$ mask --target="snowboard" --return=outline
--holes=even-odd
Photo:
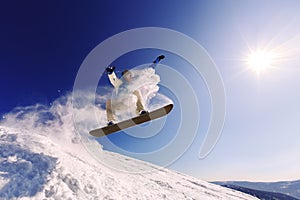
[[[90,131],[89,134],[95,137],[100,137],[108,135],[125,129],[131,127],[153,120],[157,119],[166,115],[172,110],[173,106],[173,104],[168,104],[168,105],[150,112],[132,118],[121,122],[119,122],[113,125],[104,127]]]

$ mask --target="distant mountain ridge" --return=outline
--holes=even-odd
[[[234,185],[223,185],[221,186],[225,187],[246,193],[258,198],[262,200],[300,200],[296,198],[295,197],[289,196],[285,194],[273,192],[264,191],[252,189],[247,188]]]
[[[289,181],[269,182],[256,182],[238,181],[234,181],[218,182],[214,182],[215,184],[222,185],[232,185],[246,188],[251,189],[269,192],[279,193],[287,195],[295,198],[300,199],[300,180],[296,180],[294,181]]]

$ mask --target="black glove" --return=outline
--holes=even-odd
[[[116,67],[114,66],[108,66],[107,68],[106,66],[105,72],[108,74],[112,74]]]
[[[158,63],[163,59],[166,57],[163,55],[161,55],[157,57],[155,61],[152,62],[154,63]]]

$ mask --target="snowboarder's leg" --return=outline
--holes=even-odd
[[[142,103],[142,99],[140,94],[139,91],[138,92],[137,90],[132,93],[137,96],[137,100],[136,104],[137,108],[136,110],[138,114],[145,114],[146,112]]]
[[[108,124],[111,124],[111,126],[114,122],[115,121],[113,113],[111,99],[110,99],[106,101],[106,109]]]

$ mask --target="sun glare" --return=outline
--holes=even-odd
[[[261,50],[259,50],[251,52],[246,61],[247,61],[248,66],[257,73],[259,74],[264,71],[265,71],[271,67],[274,61],[274,56],[275,58],[274,53]]]

